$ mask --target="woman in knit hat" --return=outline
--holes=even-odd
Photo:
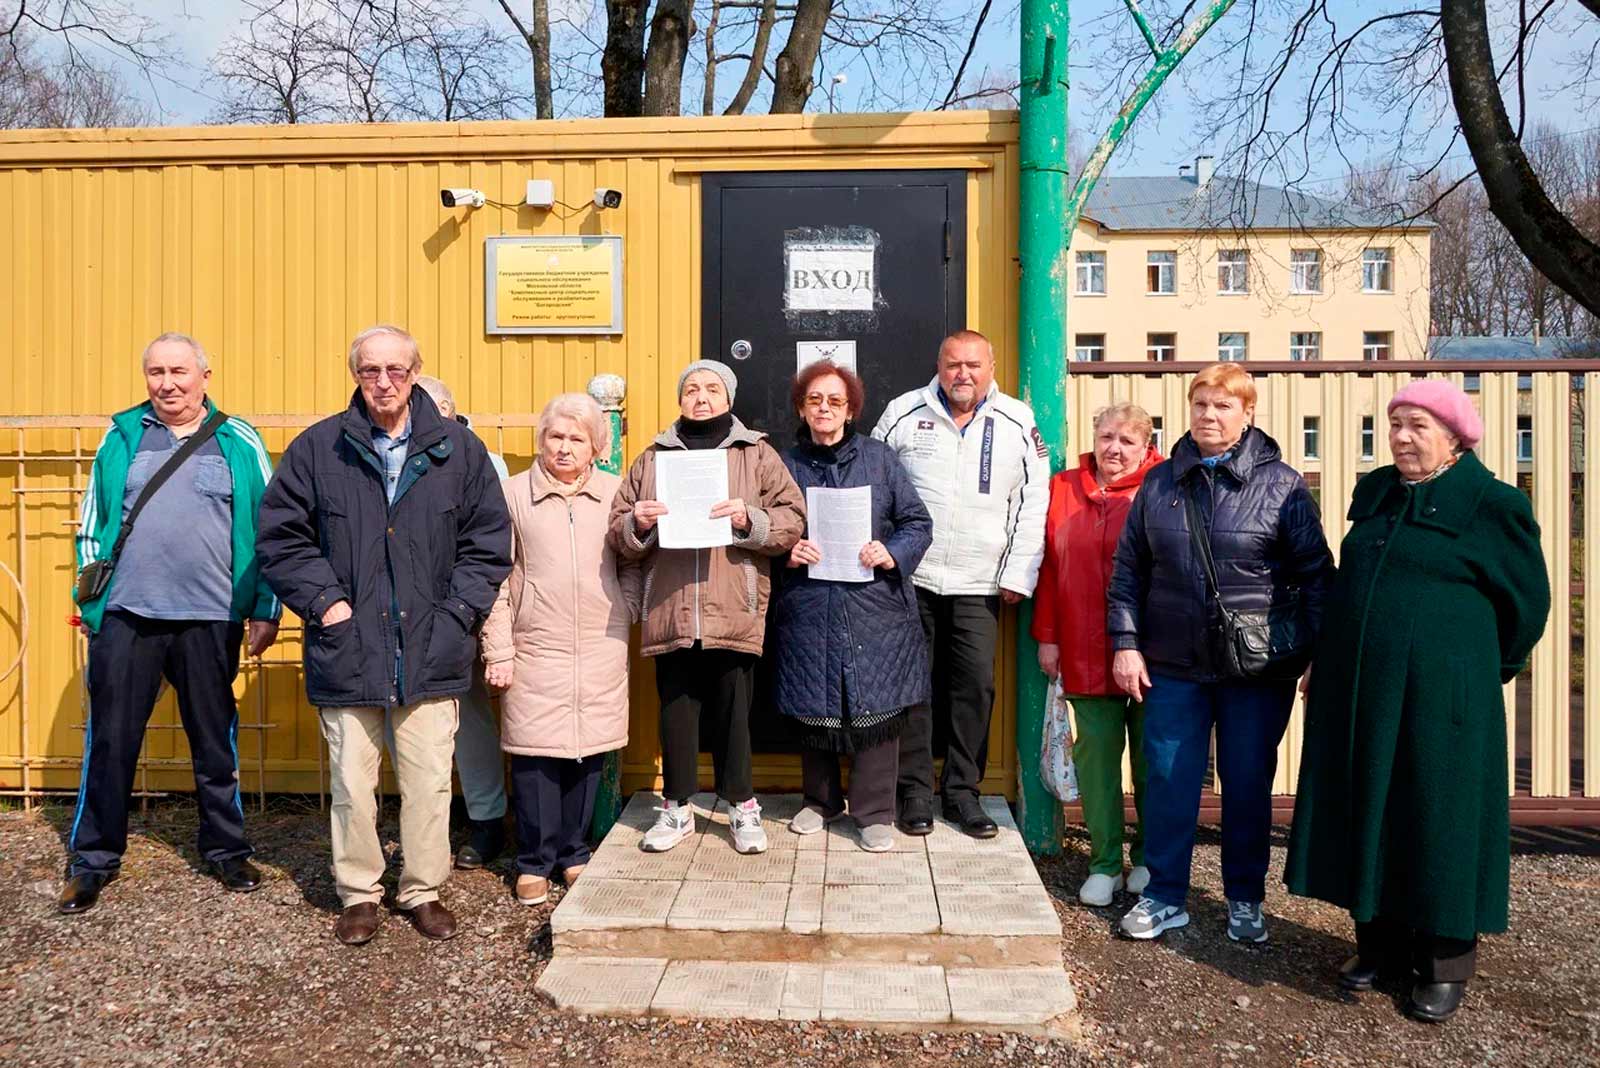
[[[703,744],[711,752],[717,793],[728,805],[733,848],[742,853],[764,852],[768,844],[753,790],[749,718],[755,686],[755,668],[763,648],[772,559],[787,555],[805,528],[804,500],[783,462],[762,433],[746,428],[731,410],[738,383],[732,369],[719,361],[695,360],[680,374],[678,389],[681,414],[634,463],[613,500],[608,538],[615,551],[644,568],[641,654],[654,658],[660,713],[664,805],[640,844],[645,851],[666,852],[695,833],[695,818],[688,801],[698,790],[698,756]],[[669,506],[656,498],[656,457],[665,450],[721,450],[726,457],[730,497],[709,509],[709,517],[730,519],[732,544],[712,548],[661,548],[658,522]]]
[[[1395,463],[1370,472],[1355,487],[1339,566],[1309,684],[1301,767],[1286,875],[1289,891],[1348,908],[1355,925],[1357,951],[1338,971],[1342,987],[1363,992],[1390,974],[1412,988],[1404,1010],[1419,1021],[1442,1023],[1458,1009],[1474,970],[1477,935],[1507,930],[1509,855],[1506,725],[1502,686],[1517,675],[1543,631],[1551,600],[1536,524],[1526,495],[1491,475],[1474,453],[1484,428],[1470,398],[1444,379],[1428,379],[1407,385],[1390,400],[1388,441]]]

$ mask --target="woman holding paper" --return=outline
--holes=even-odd
[[[742,853],[760,853],[768,847],[752,785],[749,716],[755,685],[755,670],[764,642],[770,559],[787,554],[803,530],[805,515],[801,493],[765,435],[745,427],[730,411],[738,384],[733,369],[713,360],[692,362],[679,376],[680,415],[634,463],[613,501],[608,540],[625,559],[641,562],[644,572],[641,653],[654,657],[659,698],[664,805],[641,843],[646,852],[668,851],[694,832],[694,815],[687,802],[698,789],[698,757],[703,733],[712,755],[716,790],[728,803],[734,847]],[[708,466],[702,453],[713,450],[721,457]]]
[[[793,382],[791,398],[803,423],[798,443],[783,454],[784,463],[807,496],[807,529],[774,582],[775,694],[778,711],[800,723],[805,804],[789,826],[794,833],[813,834],[846,809],[838,757],[848,753],[852,760],[848,805],[864,851],[882,852],[893,848],[899,734],[908,708],[928,703],[930,680],[926,642],[910,577],[932,542],[932,520],[892,447],[856,432],[851,424],[865,403],[862,384],[852,372],[823,359],[804,367]]]

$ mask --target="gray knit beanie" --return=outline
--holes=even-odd
[[[731,405],[735,398],[737,387],[737,378],[732,368],[725,364],[715,360],[701,359],[691,363],[681,372],[677,385],[677,395],[681,399],[685,383],[690,374],[699,371],[709,371],[715,373],[723,382]]]

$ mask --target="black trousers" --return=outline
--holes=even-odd
[[[755,689],[756,655],[720,649],[704,649],[699,644],[655,657],[656,681],[661,708],[660,725],[665,799],[686,802],[698,789],[698,759],[703,734],[713,760],[716,793],[730,803],[741,803],[753,797],[749,718]]]
[[[891,738],[852,754],[848,800],[850,813],[859,825],[890,824],[895,818],[895,797],[899,751],[899,739]],[[801,753],[804,800],[831,816],[844,810],[846,801],[841,774],[841,755],[833,752],[805,749]]]
[[[899,744],[898,794],[902,802],[912,797],[931,801],[934,792],[933,760],[937,751],[946,758],[938,789],[947,804],[976,799],[986,765],[989,730],[995,693],[994,660],[999,629],[1000,597],[975,595],[939,596],[917,589],[921,621],[928,640],[932,666],[932,711],[925,707],[909,709]]]
[[[1371,921],[1355,923],[1358,954],[1365,962],[1409,963],[1423,982],[1466,982],[1474,976],[1477,939],[1467,940],[1441,937],[1378,917]]]
[[[586,864],[590,856],[587,838],[605,758],[601,753],[580,760],[511,754],[511,767],[518,846],[516,866],[519,873],[551,877],[556,871]]]
[[[236,743],[238,716],[232,685],[239,667],[243,629],[242,623],[152,620],[122,611],[106,612],[99,632],[90,638],[87,672],[90,709],[77,807],[69,838],[73,873],[117,871],[126,848],[129,804],[144,734],[164,676],[176,690],[182,724],[191,750],[199,812],[198,851],[209,862],[250,855],[239,788]]]

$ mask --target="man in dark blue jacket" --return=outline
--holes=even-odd
[[[347,359],[358,388],[345,412],[317,423],[291,442],[261,503],[257,552],[262,572],[280,598],[305,621],[304,666],[309,701],[318,707],[331,765],[333,867],[342,911],[334,933],[345,944],[365,943],[377,932],[385,859],[375,827],[379,762],[387,717],[402,801],[400,833],[404,863],[395,902],[429,938],[448,939],[456,933],[456,919],[438,900],[450,868],[449,835],[450,778],[458,698],[469,689],[480,627],[510,569],[511,534],[506,504],[484,445],[461,423],[444,419],[425,391],[413,389],[422,361],[415,340],[400,328],[376,325],[355,337]]]

